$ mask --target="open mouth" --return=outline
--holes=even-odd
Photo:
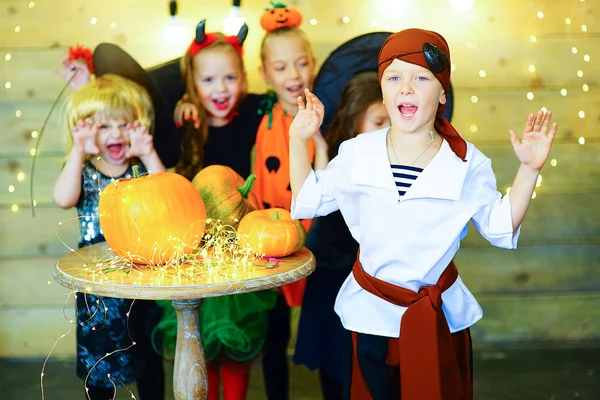
[[[126,151],[126,146],[123,144],[110,144],[107,146],[107,150],[106,154],[111,160],[118,161],[123,159],[125,155]]]
[[[229,108],[230,102],[230,97],[223,97],[219,98],[216,98],[212,100],[213,103],[216,109],[220,111],[226,110]]]
[[[289,93],[295,96],[298,96],[302,94],[304,87],[304,85],[302,84],[296,84],[298,85],[287,86],[286,89]]]
[[[408,103],[403,103],[405,104],[400,104],[398,107],[400,113],[403,119],[412,119],[418,110],[418,107],[412,104]]]
[[[288,20],[288,18],[283,18],[285,19],[277,19],[276,22],[280,24],[285,24]]]

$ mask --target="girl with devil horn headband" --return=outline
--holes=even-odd
[[[258,114],[259,104],[265,97],[247,93],[247,82],[243,59],[243,45],[248,33],[248,27],[244,24],[236,36],[226,36],[219,32],[205,33],[206,19],[198,24],[195,37],[181,60],[181,67],[186,93],[176,106],[175,120],[181,127],[186,121],[181,145],[182,157],[175,170],[192,181],[201,168],[213,165],[226,165],[245,178],[251,174],[251,153],[261,118]],[[200,311],[200,326],[208,372],[208,399],[219,399],[222,386],[225,399],[244,399],[247,393],[251,362],[262,351],[267,329],[267,310],[274,307],[277,294],[271,290],[206,299]],[[161,323],[165,336],[166,349],[173,350],[176,336],[176,315],[170,302],[164,302],[165,314]]]
[[[263,97],[249,93],[243,58],[243,45],[248,33],[248,26],[244,24],[236,36],[226,36],[219,32],[205,33],[206,19],[197,25],[195,37],[181,60],[181,70],[186,93],[176,106],[174,118],[178,126],[183,126],[184,122],[191,122],[185,126],[181,144],[182,156],[175,170],[191,180],[202,167],[217,164],[229,166],[243,177],[248,176],[251,168],[250,151],[253,147],[260,118],[257,114],[258,106]]]
[[[511,143],[521,164],[509,195],[498,193],[490,159],[461,137],[443,115],[450,78],[450,52],[446,41],[439,33],[418,29],[408,29],[389,36],[379,52],[378,75],[384,102],[391,120],[392,127],[362,134],[343,143],[338,154],[323,171],[311,171],[306,141],[319,129],[323,119],[323,104],[307,90],[307,104],[298,99],[300,110],[290,129],[290,174],[293,197],[292,214],[295,219],[326,215],[339,209],[360,249],[351,273],[343,284],[336,299],[335,310],[347,332],[348,343],[344,368],[344,397],[358,400],[383,399],[471,400],[473,396],[471,345],[469,327],[482,317],[481,307],[462,281],[452,260],[471,220],[482,236],[494,246],[515,249],[521,226],[530,203],[539,172],[547,160],[557,128],[556,122],[550,127],[551,112],[528,115],[522,141],[510,130]]]

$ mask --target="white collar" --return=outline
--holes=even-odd
[[[444,139],[438,152],[402,198],[402,201],[417,198],[434,198],[452,200],[460,200],[463,184],[467,173],[469,162],[463,162],[452,150],[447,141]],[[355,139],[353,162],[351,173],[351,184],[374,186],[397,193],[397,189],[388,158],[386,142],[388,128],[358,135]],[[471,154],[473,150],[467,152],[467,160]]]

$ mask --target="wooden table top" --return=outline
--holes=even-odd
[[[278,287],[301,279],[309,275],[315,268],[315,259],[310,250],[303,248],[291,256],[275,259],[259,259],[245,266],[235,265],[224,266],[220,265],[206,267],[207,263],[192,262],[174,266],[168,265],[156,267],[134,266],[116,257],[105,242],[74,251],[59,259],[54,269],[54,278],[59,284],[75,291],[118,298],[165,300],[187,300],[249,292]],[[203,260],[213,260],[209,251]]]

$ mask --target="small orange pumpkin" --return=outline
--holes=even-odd
[[[184,177],[176,173],[164,172],[140,177],[138,167],[133,167],[134,178],[118,180],[106,186],[99,199],[99,221],[107,243],[116,255],[137,264],[157,265],[178,260],[195,250],[201,241],[205,230],[206,212],[202,199],[192,184]]]
[[[219,220],[224,224],[236,228],[241,220],[248,212],[253,211],[259,208],[259,203],[257,197],[251,190],[255,179],[255,175],[250,175],[246,181],[231,168],[223,165],[212,165],[202,169],[193,179],[192,182],[202,199],[206,208],[206,217],[213,220]]]
[[[282,28],[292,28],[300,26],[302,19],[302,14],[296,9],[289,8],[283,3],[271,3],[273,7],[265,10],[261,17],[260,22],[263,29],[269,32]]]
[[[298,220],[292,219],[289,211],[281,208],[272,208],[270,209],[253,211],[244,216],[240,222],[238,229],[238,233],[240,237],[240,243],[244,246],[248,246],[254,253],[262,255],[266,257],[284,257],[294,253],[301,249],[304,245],[306,240],[306,232],[302,223]]]

